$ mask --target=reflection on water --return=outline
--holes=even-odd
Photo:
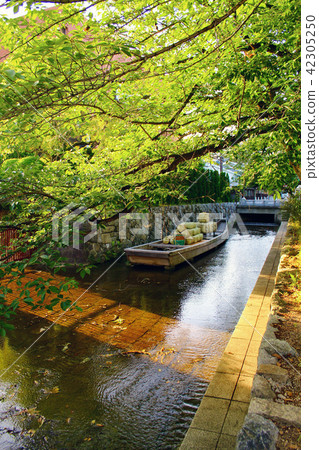
[[[54,326],[26,353],[20,358],[16,365],[0,379],[0,449],[28,448],[33,449],[71,449],[75,448],[138,449],[177,448],[187,429],[208,384],[194,376],[187,375],[138,355],[123,355],[120,350],[58,326]],[[173,272],[128,267],[123,263],[116,266],[103,277],[96,287],[97,291],[106,297],[149,311],[177,319],[184,323],[219,330],[229,331],[233,329],[252,289],[274,237],[274,231],[254,232],[247,236],[234,235],[222,248],[193,263],[200,275],[187,265]],[[16,322],[16,330],[0,342],[0,370],[7,368],[39,335],[49,324],[41,319],[20,314]],[[96,271],[101,273],[105,269],[101,267]],[[98,276],[94,273],[91,280]]]
[[[199,258],[190,266],[186,263],[182,265],[176,270],[171,272],[155,268],[149,268],[141,266],[129,267],[124,264],[119,264],[106,273],[92,289],[104,296],[135,307],[180,320],[184,322],[225,331],[232,331],[236,324],[251,292],[274,239],[275,231],[260,228],[256,230],[250,230],[248,235],[233,234],[225,244],[213,252]],[[91,277],[86,280],[83,286],[88,287],[105,268],[101,266]]]

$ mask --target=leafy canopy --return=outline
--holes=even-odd
[[[273,190],[280,190],[285,185],[294,186],[300,173],[299,113],[300,109],[300,5],[298,0],[186,0],[133,0],[129,2],[121,0],[88,2],[61,0],[47,10],[33,1],[26,2],[27,14],[17,18],[2,18],[0,22],[1,46],[9,52],[0,64],[0,149],[2,164],[0,171],[0,203],[11,212],[2,221],[2,226],[14,225],[24,232],[25,245],[40,249],[34,253],[35,260],[45,253],[50,261],[54,245],[50,240],[52,215],[71,202],[98,211],[101,222],[107,222],[121,212],[144,207],[169,196],[183,199],[184,185],[163,182],[168,173],[176,173],[181,162],[193,168],[193,161],[206,155],[220,152],[242,164],[245,171],[244,179],[258,183]],[[6,4],[17,7],[24,2],[14,0]]]

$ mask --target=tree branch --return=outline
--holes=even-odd
[[[248,1],[246,0],[240,0],[237,4],[232,7],[228,12],[219,18],[214,19],[210,24],[203,28],[191,34],[184,38],[177,41],[170,45],[159,50],[144,56],[137,58],[134,60],[127,63],[129,66],[139,61],[143,61],[144,62],[152,58],[156,57],[181,46],[185,43],[190,42],[199,36],[217,27],[221,23],[225,20],[231,15],[236,12],[238,8]]]

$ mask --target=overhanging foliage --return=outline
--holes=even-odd
[[[169,195],[183,196],[184,187],[175,184],[173,193],[169,184],[153,182],[176,170],[182,162],[191,165],[195,159],[211,153],[223,152],[246,164],[246,178],[274,190],[280,190],[284,184],[294,185],[300,172],[299,114],[300,108],[300,5],[298,1],[268,0],[242,0],[238,1],[210,0],[183,1],[171,0],[99,1],[86,3],[61,0],[56,8],[46,10],[33,8],[36,2],[27,2],[29,9],[25,17],[0,20],[1,46],[9,51],[0,67],[0,150],[3,163],[0,172],[0,202],[11,210],[2,225],[13,223],[26,234],[26,244],[40,248],[38,256],[45,253],[50,239],[52,214],[72,202],[99,211],[101,221],[108,222],[120,212],[147,206]],[[20,5],[21,1],[9,1],[9,5]]]

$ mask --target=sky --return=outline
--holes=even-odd
[[[0,6],[0,16],[3,16],[11,18],[19,17],[24,15],[26,11],[26,9],[24,5],[20,5],[19,8],[18,12],[14,13],[13,8],[13,7],[8,8],[4,6]],[[54,4],[54,3],[50,4],[46,3],[42,4],[41,3],[37,3],[37,8],[41,7],[41,9],[49,8],[55,5]],[[90,8],[90,12],[96,13],[97,14],[96,8],[95,6]],[[81,6],[85,6],[89,4],[89,2],[83,2],[82,1]]]
[[[13,12],[13,7],[7,8],[9,7],[1,6],[0,9],[0,16],[5,16],[11,18],[17,17],[21,16],[25,14],[25,8],[23,5],[19,7],[19,11],[16,13]]]

